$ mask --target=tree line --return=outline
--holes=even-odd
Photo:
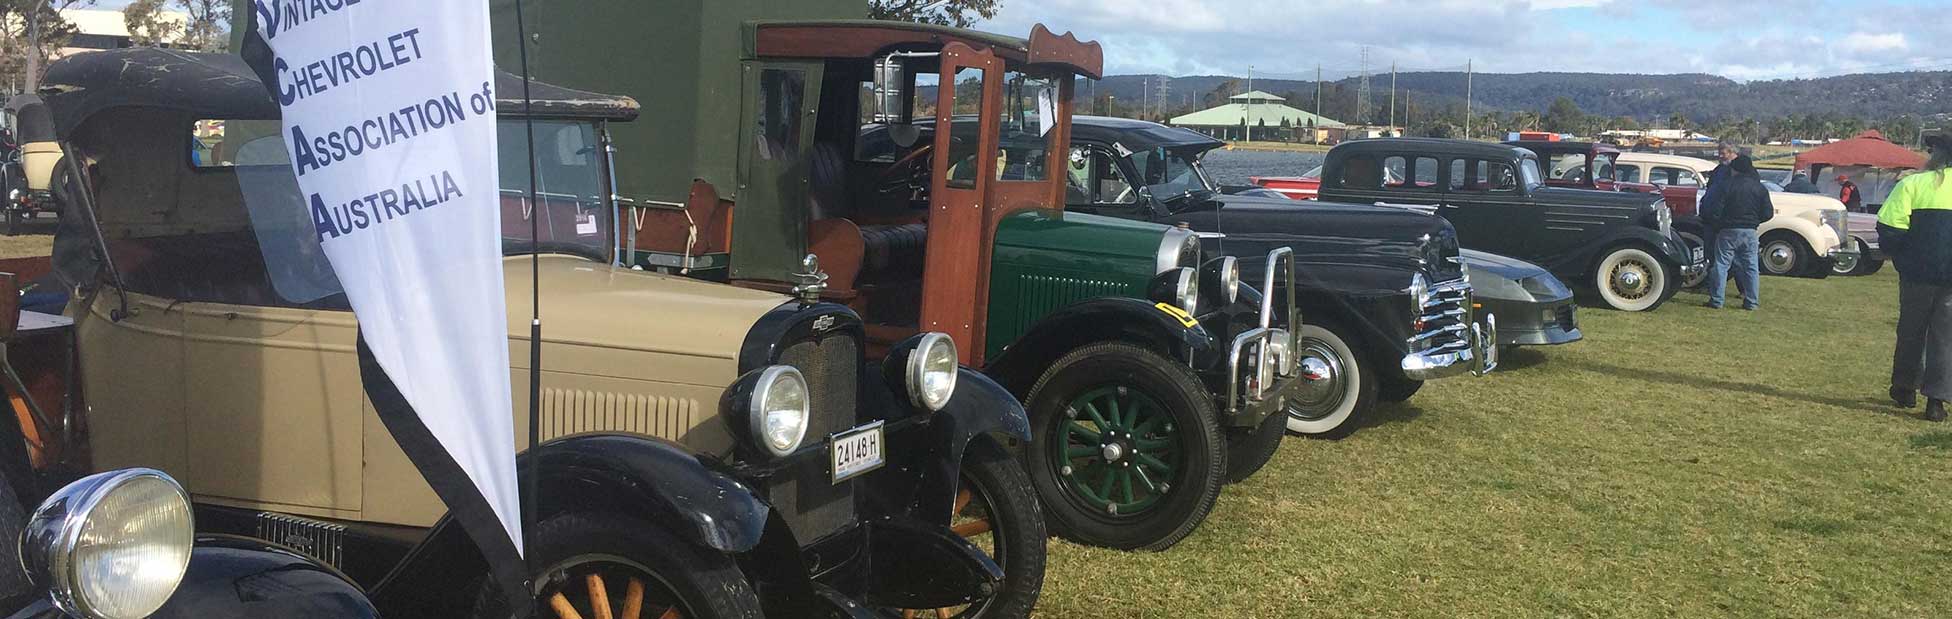
[[[36,91],[48,64],[82,32],[62,14],[64,10],[96,7],[97,0],[0,0],[0,88],[15,93]],[[124,22],[133,46],[164,46],[183,49],[220,50],[227,46],[231,5],[230,0],[135,0],[122,10]],[[183,15],[182,19],[171,19],[166,14],[173,10]]]

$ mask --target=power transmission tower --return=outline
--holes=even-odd
[[[1365,46],[1361,50],[1361,63],[1360,68],[1361,74],[1356,106],[1355,121],[1360,124],[1367,126],[1370,122],[1371,118],[1367,116],[1370,103],[1370,76],[1368,68],[1369,47]]]
[[[1157,85],[1158,87],[1156,100],[1158,108],[1157,113],[1160,118],[1164,117],[1165,108],[1169,105],[1170,82],[1170,78],[1162,76]]]
[[[1474,70],[1474,60],[1467,60],[1467,82],[1466,105],[1466,113],[1464,121],[1464,138],[1468,140],[1471,136],[1472,104],[1472,81]]]

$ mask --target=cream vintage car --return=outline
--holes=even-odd
[[[607,125],[636,117],[636,101],[500,76],[502,210],[516,428],[528,425],[530,261],[539,271],[544,332],[539,445],[514,437],[522,470],[536,472],[539,497],[529,550],[533,591],[492,593],[485,564],[366,398],[355,350],[358,324],[319,250],[316,231],[279,141],[278,106],[237,56],[129,48],[70,57],[51,65],[46,81],[62,141],[85,161],[52,265],[75,292],[69,303],[85,397],[80,419],[93,468],[152,467],[178,478],[196,504],[198,531],[269,540],[322,559],[365,589],[387,617],[495,616],[500,601],[532,595],[564,617],[758,617],[827,610],[959,608],[981,617],[1025,617],[1041,588],[1045,533],[1028,477],[1002,443],[1028,439],[1028,421],[1013,395],[979,373],[958,367],[953,341],[924,332],[897,344],[879,367],[865,363],[863,321],[850,308],[817,300],[824,277],[809,259],[796,297],[630,269],[613,263],[617,236]],[[518,148],[532,123],[533,162]]]
[[[1761,271],[1767,274],[1821,278],[1832,274],[1835,263],[1856,256],[1858,251],[1846,229],[1846,209],[1840,201],[1823,195],[1770,192],[1777,215],[1759,226]],[[1662,194],[1674,214],[1674,227],[1693,250],[1707,251],[1704,225],[1696,209],[1708,175],[1718,165],[1712,161],[1691,157],[1638,152],[1620,154],[1615,163],[1615,180],[1620,182],[1651,183],[1662,186]],[[1692,288],[1704,282],[1706,276],[1704,272],[1684,278],[1684,286]]]

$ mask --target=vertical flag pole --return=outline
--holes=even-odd
[[[531,260],[531,303],[532,317],[529,335],[529,403],[527,423],[528,448],[532,455],[527,473],[520,481],[522,486],[524,546],[530,574],[535,574],[537,567],[534,557],[537,551],[535,534],[538,524],[539,469],[542,463],[533,454],[537,454],[540,440],[540,399],[542,324],[540,319],[539,236],[539,220],[543,212],[538,203],[536,160],[534,146],[535,141],[530,87],[531,77],[527,51],[528,39],[523,11],[523,0],[514,0],[518,41],[518,53],[522,83],[522,108],[528,176],[526,200],[530,206]],[[539,596],[530,595],[530,607],[526,616],[539,617],[540,607]]]

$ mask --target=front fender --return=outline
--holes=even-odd
[[[1021,398],[1056,358],[1087,343],[1102,341],[1126,341],[1145,346],[1190,366],[1197,359],[1208,357],[1220,344],[1196,319],[1161,308],[1153,301],[1127,297],[1102,297],[1076,303],[1048,314],[992,360],[983,371]]]
[[[240,619],[266,617],[356,619],[380,616],[362,590],[335,570],[301,554],[257,540],[232,536],[206,536],[197,539],[184,579],[169,599],[151,618],[158,619]]]
[[[621,508],[636,516],[667,527],[682,538],[714,550],[731,553],[746,551],[757,545],[764,531],[769,508],[756,491],[728,474],[707,465],[708,459],[677,444],[641,436],[599,434],[570,437],[549,442],[518,457],[518,474],[540,473],[539,519],[570,510],[602,506]]]
[[[971,370],[960,370],[954,395],[943,409],[930,415],[925,426],[917,426],[915,443],[929,445],[932,453],[917,454],[922,458],[911,460],[914,472],[910,515],[924,522],[947,525],[952,517],[963,454],[970,442],[984,435],[1003,435],[1028,444],[1031,436],[1027,413],[1015,395],[993,380]]]
[[[1757,227],[1758,236],[1778,232],[1787,232],[1796,235],[1813,253],[1813,257],[1822,258],[1838,247],[1841,243],[1834,230],[1798,216],[1780,217],[1770,219]]]

